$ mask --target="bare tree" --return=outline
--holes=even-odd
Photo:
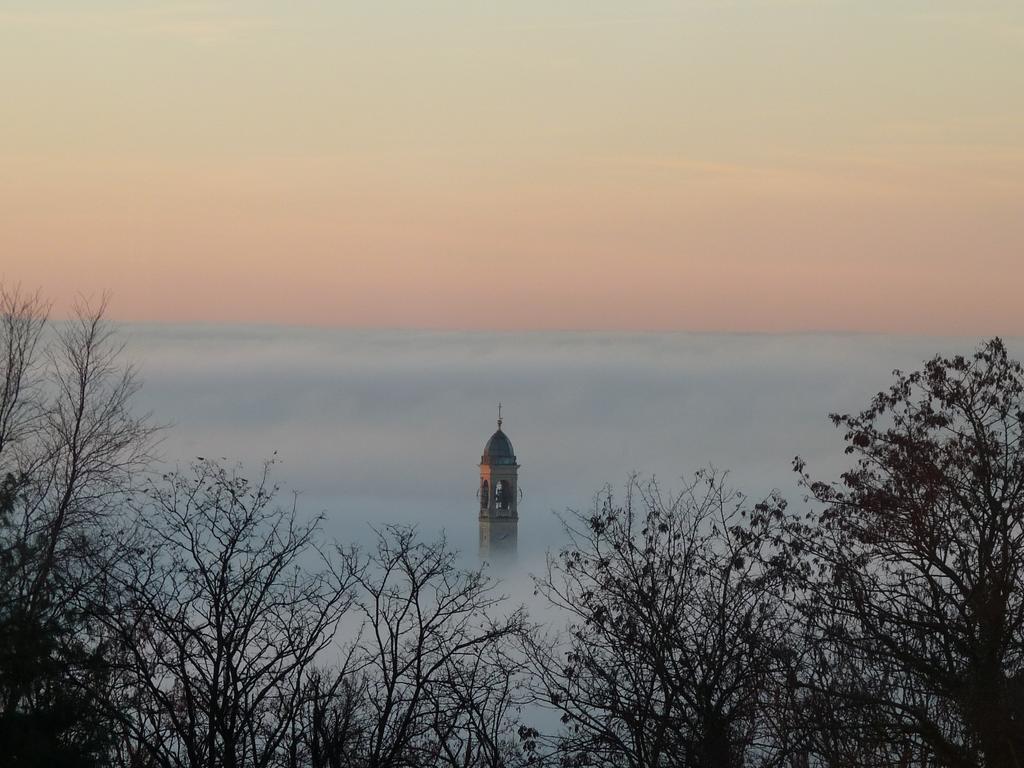
[[[113,703],[125,737],[124,752],[163,767],[269,768],[299,764],[303,740],[299,718],[317,661],[333,641],[338,624],[351,602],[347,578],[333,568],[318,544],[320,517],[303,524],[293,504],[285,509],[274,504],[277,488],[269,483],[269,465],[255,483],[210,461],[201,461],[188,474],[173,473],[148,495],[149,503],[138,510],[137,529],[125,541],[137,554],[116,563],[111,577],[117,599],[99,616],[121,649],[117,673],[123,696]]]
[[[82,532],[99,530],[114,517],[125,511],[125,502],[139,473],[149,465],[155,431],[148,414],[140,416],[133,411],[132,401],[140,386],[134,367],[121,362],[123,348],[112,326],[105,320],[106,300],[97,306],[77,305],[75,318],[61,325],[48,349],[48,376],[44,384],[47,396],[30,454],[26,452],[23,470],[27,482],[22,491],[24,536],[40,543],[32,579],[26,586],[32,611],[36,610],[57,563],[63,568],[80,565],[89,537]],[[68,578],[82,586],[92,582],[88,574],[78,569]]]
[[[38,413],[41,382],[36,374],[39,363],[41,340],[46,323],[48,308],[38,293],[27,294],[17,287],[11,288],[0,285],[0,469],[5,475],[17,471],[10,449],[26,442]]]
[[[319,709],[313,729],[319,742],[314,766],[384,768],[404,766],[507,766],[518,756],[515,714],[521,701],[516,665],[510,660],[511,640],[523,628],[524,616],[521,608],[501,617],[492,614],[504,602],[482,570],[461,571],[443,540],[430,544],[417,541],[412,528],[390,527],[379,533],[376,548],[366,562],[356,550],[346,554],[349,570],[358,585],[357,605],[364,623],[347,665],[333,684],[334,697]]]
[[[744,528],[745,498],[727,489],[721,474],[702,472],[677,495],[665,497],[655,483],[631,478],[621,505],[606,488],[590,513],[577,513],[565,525],[571,544],[548,562],[547,572],[537,580],[537,590],[570,621],[566,638],[532,635],[527,650],[539,696],[560,713],[564,728],[555,745],[565,764],[650,767],[666,766],[736,766],[777,761],[784,756],[764,723],[775,692],[786,636],[786,621],[757,555],[767,541]],[[773,498],[763,504],[766,509],[782,503]]]

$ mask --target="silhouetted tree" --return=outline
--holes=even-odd
[[[621,505],[607,489],[589,513],[578,513],[565,524],[571,545],[549,560],[546,574],[536,582],[538,591],[570,618],[567,637],[556,641],[535,633],[526,648],[539,695],[560,713],[565,727],[557,746],[565,765],[654,766],[739,766],[781,760],[784,747],[766,725],[785,649],[786,621],[757,555],[767,542],[744,527],[745,498],[725,488],[723,475],[703,471],[677,495],[665,497],[655,483],[631,478]],[[782,504],[778,499],[769,499],[764,508]]]
[[[349,572],[357,582],[357,606],[364,624],[346,665],[313,711],[314,768],[397,768],[401,766],[513,766],[521,759],[515,717],[523,695],[519,688],[519,666],[510,656],[514,636],[523,629],[522,610],[496,616],[493,611],[504,601],[483,571],[458,569],[454,554],[442,540],[431,544],[418,541],[412,528],[388,527],[379,533],[376,547],[366,561],[356,550],[346,553]]]
[[[42,336],[46,323],[48,308],[38,294],[27,294],[16,288],[9,288],[0,284],[0,457],[4,457],[4,467],[9,473],[15,469],[10,453],[10,448],[26,443],[40,415],[41,382],[38,368]]]
[[[317,661],[333,642],[337,626],[351,602],[347,577],[333,568],[317,542],[321,517],[305,524],[299,520],[294,504],[284,509],[274,503],[276,488],[269,483],[268,468],[254,483],[208,460],[195,464],[190,473],[173,473],[148,494],[148,504],[138,510],[136,528],[123,540],[136,556],[116,561],[111,574],[112,600],[99,617],[117,644],[119,656],[115,665],[119,690],[110,703],[123,732],[122,755],[128,764],[191,768],[268,768],[301,765],[305,741],[299,716],[306,704]]]
[[[46,337],[46,306],[37,296],[0,288],[0,473],[4,488],[0,524],[0,762],[12,765],[93,765],[102,762],[110,730],[95,696],[106,684],[104,649],[87,618],[89,604],[102,601],[102,574],[107,556],[105,530],[121,508],[136,472],[144,466],[153,431],[145,418],[134,417],[129,404],[137,388],[133,370],[119,361],[120,349],[103,317],[105,307],[78,306],[75,318],[56,327],[53,337]]]
[[[838,483],[812,482],[799,459],[795,464],[817,505],[806,520],[791,516],[787,523],[786,556],[776,563],[790,574],[814,660],[804,671],[806,718],[818,722],[812,754],[830,765],[938,765],[956,767],[1019,768],[1024,759],[1024,370],[995,338],[970,357],[935,357],[919,372],[895,374],[895,382],[859,414],[831,417],[845,432],[846,452],[856,460]]]

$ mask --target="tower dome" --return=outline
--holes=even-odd
[[[516,459],[512,445],[506,434],[503,432],[499,422],[499,427],[490,438],[486,444],[481,459],[481,464],[498,465],[516,465]]]

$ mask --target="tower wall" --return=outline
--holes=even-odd
[[[480,517],[480,531],[479,554],[481,559],[493,562],[507,561],[515,556],[517,548],[517,520],[501,519],[495,519]]]

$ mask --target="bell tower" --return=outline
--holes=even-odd
[[[516,554],[518,514],[518,465],[511,443],[502,429],[501,403],[498,408],[497,429],[486,443],[480,462],[480,483],[478,492],[480,537],[479,551],[481,559],[494,561],[511,558]]]

